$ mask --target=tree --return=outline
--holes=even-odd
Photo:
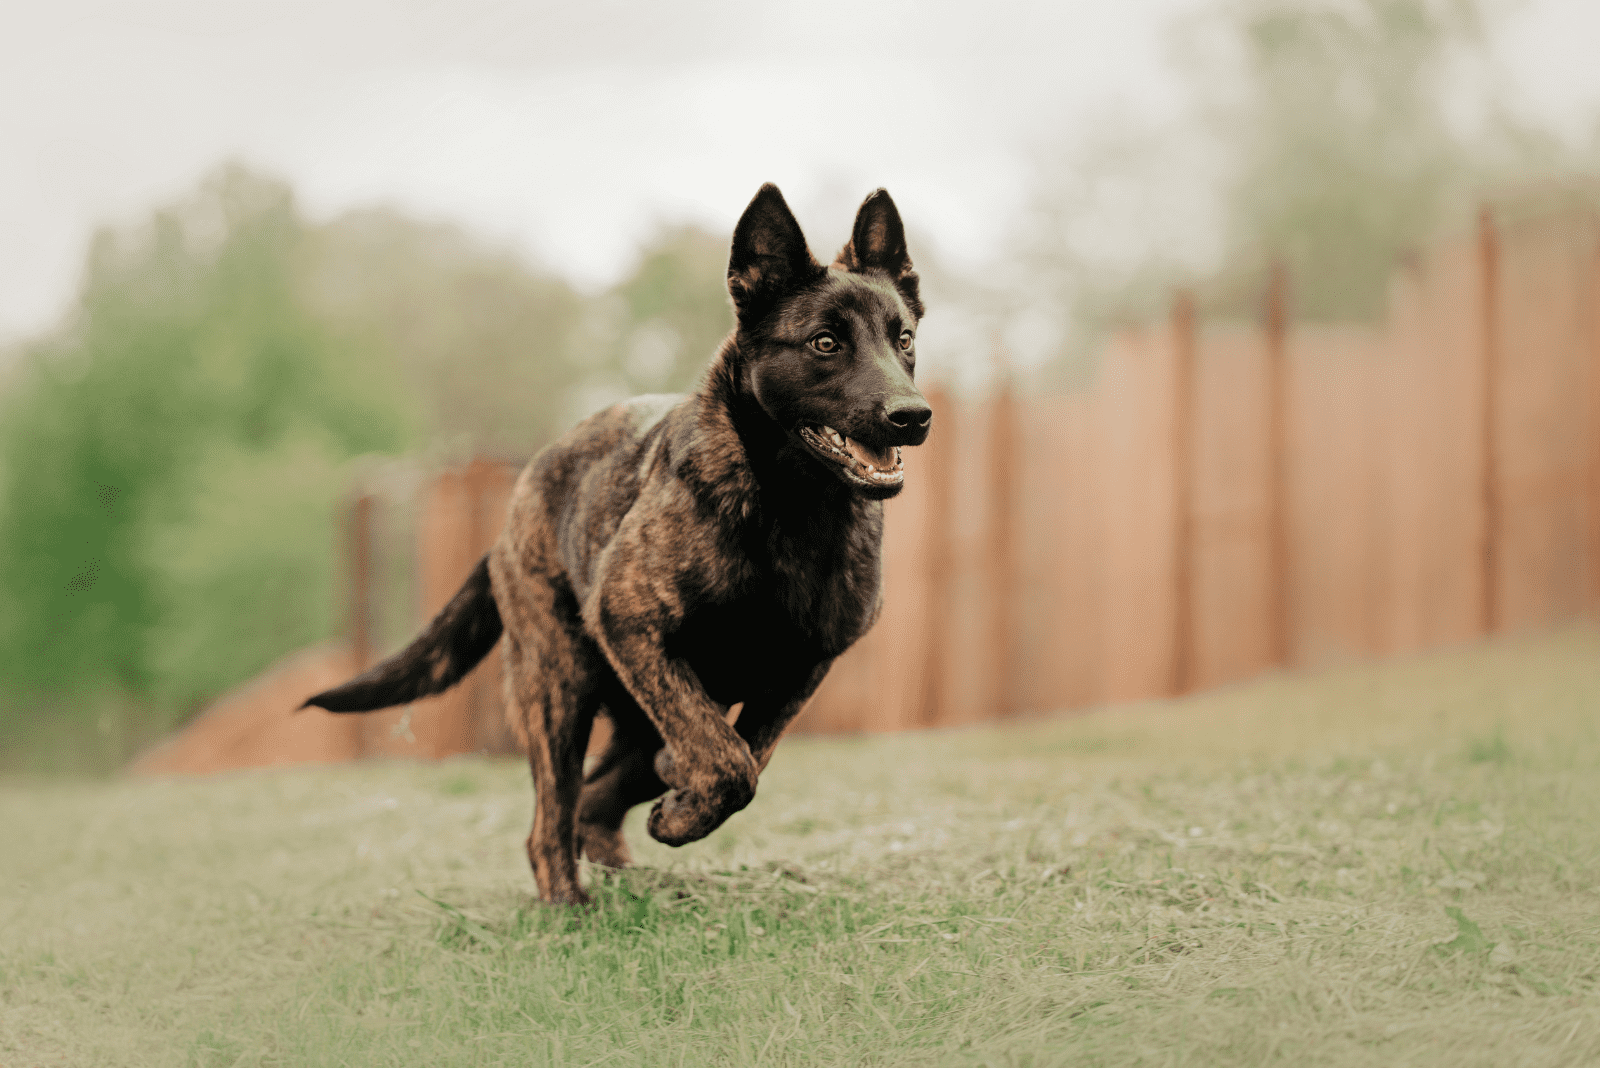
[[[403,403],[365,353],[341,348],[306,308],[297,283],[306,235],[286,187],[231,166],[209,177],[197,193],[129,232],[101,232],[92,245],[79,303],[64,331],[27,351],[5,397],[0,427],[0,667],[0,693],[8,703],[5,728],[38,713],[43,695],[56,695],[55,715],[89,705],[74,698],[109,690],[179,708],[290,648],[322,636],[328,624],[324,576],[332,548],[325,523],[315,521],[342,488],[329,474],[342,458],[369,451],[401,449],[409,440]],[[262,558],[247,547],[203,547],[208,494],[217,489],[219,467],[233,469],[239,523],[278,533],[274,554]],[[302,479],[257,480],[261,458],[295,456]],[[185,635],[203,635],[187,656],[173,656],[173,642]],[[243,630],[262,640],[229,642]],[[193,566],[209,552],[208,570]]]
[[[626,310],[626,327],[616,342],[621,346],[617,361],[624,373],[631,393],[687,389],[695,382],[734,323],[725,280],[729,252],[727,239],[694,227],[684,226],[663,231],[646,244],[634,272],[613,291]]]
[[[421,441],[463,458],[477,451],[524,459],[565,427],[568,396],[589,371],[582,352],[589,339],[588,302],[563,280],[533,268],[508,251],[491,247],[452,225],[420,222],[386,209],[354,211],[318,230],[312,237],[305,284],[313,309],[334,334],[353,347],[379,351],[396,368],[419,411]]]

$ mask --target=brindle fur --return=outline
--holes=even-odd
[[[365,711],[442,691],[465,675],[504,631],[508,712],[528,752],[536,793],[535,819],[526,847],[541,897],[550,902],[585,903],[576,857],[619,868],[631,861],[620,827],[629,807],[655,798],[648,833],[671,846],[699,840],[749,803],[779,737],[840,655],[865,633],[879,613],[882,501],[900,486],[862,486],[801,441],[799,426],[822,424],[876,449],[925,441],[931,413],[913,382],[914,349],[902,349],[901,332],[915,329],[923,310],[897,210],[882,189],[863,202],[850,241],[830,268],[817,264],[778,189],[766,184],[751,202],[735,229],[727,277],[737,319],[694,394],[642,397],[597,413],[538,455],[518,477],[503,534],[456,597],[410,647],[365,674],[306,702],[335,711]],[[596,714],[612,722],[611,740],[585,775],[585,750]],[[812,343],[825,330],[841,343],[830,355]]]

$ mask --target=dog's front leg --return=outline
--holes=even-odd
[[[747,744],[727,721],[722,707],[711,701],[686,664],[667,658],[659,646],[644,640],[624,639],[607,649],[633,668],[622,680],[654,722],[666,743],[655,759],[656,774],[673,789],[654,803],[647,826],[652,838],[674,847],[704,838],[754,798],[759,770]]]
[[[723,707],[712,701],[687,663],[667,657],[663,638],[670,620],[659,604],[654,611],[639,612],[637,597],[601,593],[603,604],[598,615],[599,642],[620,680],[652,721],[666,743],[655,763],[657,773],[672,789],[653,806],[647,827],[652,838],[674,847],[703,838],[751,801],[755,793],[759,769],[746,742],[727,721]]]
[[[812,665],[797,673],[787,685],[777,685],[746,700],[736,723],[736,731],[746,742],[759,770],[764,770],[778,741],[787,727],[820,685],[833,661],[829,659]]]

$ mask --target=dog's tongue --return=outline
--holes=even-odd
[[[894,451],[892,446],[886,446],[879,450],[875,450],[865,444],[847,437],[845,441],[846,450],[860,462],[881,470],[887,470],[894,466]]]

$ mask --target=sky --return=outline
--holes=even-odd
[[[763,180],[780,184],[818,251],[843,243],[855,205],[873,187],[889,187],[912,231],[957,269],[979,269],[1001,255],[1022,224],[1037,159],[1103,130],[1109,114],[1158,125],[1183,115],[1186,85],[1169,60],[1183,17],[1202,0],[989,0],[983,3],[817,0],[794,4],[718,1],[561,4],[491,0],[65,0],[48,5],[6,0],[0,46],[0,343],[45,331],[71,303],[88,239],[98,225],[130,223],[191,190],[206,171],[231,158],[287,179],[314,220],[375,203],[461,224],[587,286],[600,287],[625,272],[639,243],[660,225],[690,220],[726,232]],[[1516,108],[1575,138],[1587,135],[1600,111],[1600,68],[1588,46],[1600,37],[1600,3],[1590,0],[1501,0],[1510,4],[1494,49]]]

